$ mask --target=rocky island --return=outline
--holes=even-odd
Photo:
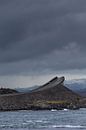
[[[27,93],[16,93],[18,92],[13,93],[0,94],[0,111],[4,111],[21,110],[48,110],[55,109],[60,110],[65,108],[70,109],[77,109],[83,106],[83,105],[85,101],[81,96],[70,90],[66,87],[64,86],[64,82],[65,78],[63,77],[56,77],[54,78],[45,84]]]

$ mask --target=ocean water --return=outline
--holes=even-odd
[[[65,110],[61,110],[55,111],[57,110],[45,111],[22,111],[6,112],[0,112],[0,130],[86,130],[86,109],[82,108],[84,109],[76,110],[69,110],[63,109]]]

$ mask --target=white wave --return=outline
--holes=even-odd
[[[63,111],[68,111],[69,109],[64,108]]]
[[[55,109],[51,109],[51,111],[58,111]]]
[[[50,127],[57,128],[78,128],[83,129],[81,128],[86,128],[86,126],[76,125],[54,125]]]
[[[7,126],[5,125],[0,125],[0,128]]]
[[[5,124],[1,124],[3,125],[0,125],[0,128],[5,128],[10,127],[8,128],[15,126],[12,124],[7,124],[9,125]]]
[[[47,123],[47,121],[43,120],[37,120],[34,122],[39,123]]]
[[[23,122],[25,123],[22,123],[22,125],[26,125],[28,123]]]
[[[31,120],[28,120],[25,122],[30,123],[35,123]]]
[[[39,123],[43,122],[43,120],[36,120],[35,122]]]

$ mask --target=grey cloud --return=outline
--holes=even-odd
[[[11,73],[21,73],[22,71],[26,71],[28,68],[28,71],[33,71],[33,69],[37,68],[37,71],[41,70],[45,70],[47,71],[49,69],[53,71],[54,70],[61,70],[78,68],[79,69],[85,68],[85,60],[86,43],[85,45],[86,39],[86,35],[85,37],[86,31],[86,1],[84,0],[51,0],[14,0],[16,1],[11,0],[5,1],[7,0],[1,0],[0,3],[0,61],[2,70],[0,70],[1,74]],[[71,48],[68,46],[74,42],[76,43],[74,47],[72,49],[71,54],[70,52]]]

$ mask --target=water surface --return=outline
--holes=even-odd
[[[79,130],[83,129],[81,130],[86,130],[86,109],[82,109],[78,110],[68,110],[52,111],[24,111],[8,112],[0,112],[0,130]]]

